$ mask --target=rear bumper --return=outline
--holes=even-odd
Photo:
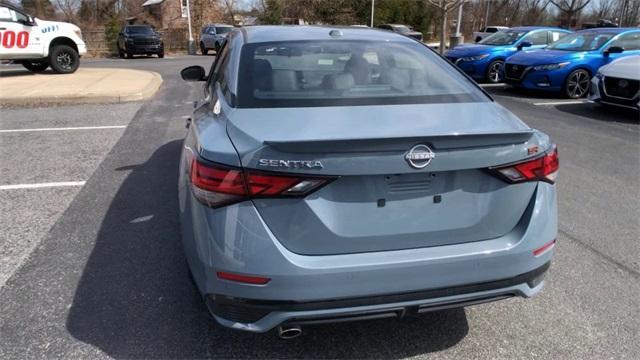
[[[217,321],[226,326],[246,330],[263,332],[285,322],[344,321],[335,317],[356,317],[373,315],[385,317],[406,312],[408,308],[429,309],[459,306],[511,296],[529,297],[539,291],[542,285],[530,287],[525,279],[514,282],[498,283],[539,269],[551,261],[554,249],[534,257],[533,251],[557,237],[556,186],[540,182],[530,204],[518,225],[510,232],[501,237],[489,240],[413,249],[338,255],[302,255],[291,252],[276,239],[262,219],[252,202],[248,201],[217,209],[206,208],[193,198],[188,186],[184,183],[179,190],[183,246],[195,281],[201,293],[206,296]],[[277,308],[256,318],[232,319],[229,312],[221,312],[211,306],[222,304],[228,298],[277,304]],[[272,280],[264,285],[249,285],[218,279],[216,275],[217,271],[267,277]],[[370,299],[363,303],[317,309],[300,309],[289,305],[297,303],[335,303],[336,299],[359,299]],[[490,288],[472,288],[485,283],[494,283]],[[404,298],[402,294],[422,294],[417,298]],[[467,289],[461,293],[450,290],[462,288]],[[241,307],[240,314],[249,310]]]
[[[401,318],[405,316],[427,312],[473,305],[515,297],[531,297],[540,291],[543,286],[543,278],[551,263],[547,263],[542,266],[529,272],[512,278],[483,283],[405,293],[321,301],[298,302],[243,299],[224,296],[209,295],[205,298],[207,306],[212,316],[222,325],[233,328],[254,332],[264,332],[281,325],[302,325],[397,317]]]

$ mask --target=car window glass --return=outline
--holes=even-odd
[[[523,42],[524,41],[530,42],[533,45],[543,45],[547,44],[547,32],[545,31],[536,31],[538,32],[534,32],[530,33],[523,38]]]
[[[480,44],[501,46],[502,45],[512,45],[523,36],[526,34],[526,31],[501,31],[493,34],[487,37],[478,43]]]
[[[422,45],[404,42],[339,41],[301,41],[288,43],[248,44],[243,47],[238,85],[238,107],[245,107],[320,106],[336,106],[341,104],[366,103],[384,104],[389,103],[418,103],[446,97],[453,103],[463,97],[467,101],[481,101],[477,91],[445,62]]]
[[[486,32],[489,33],[494,33],[498,31],[498,29],[496,28],[490,27],[486,29]]]
[[[215,29],[215,33],[220,34],[225,34],[230,32],[234,29],[231,27],[216,27]]]
[[[550,41],[551,43],[556,41],[560,39],[562,37],[566,35],[566,33],[557,31],[550,31]]]
[[[592,32],[579,32],[581,33],[570,34],[560,38],[560,39],[547,47],[547,49],[570,51],[589,51],[599,49],[609,40],[615,35],[613,34],[603,34]]]
[[[633,33],[623,34],[613,41],[609,46],[609,47],[613,46],[617,46],[622,48],[626,51],[636,50],[640,50],[640,32],[635,32]]]
[[[0,21],[11,21],[13,20],[12,11],[9,9],[5,7],[0,7]]]
[[[22,13],[15,11],[13,11],[15,16],[13,20],[19,22],[24,21],[28,22],[29,19],[28,16]]]

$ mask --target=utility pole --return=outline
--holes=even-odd
[[[188,42],[188,54],[191,55],[195,55],[195,43],[193,37],[191,24],[190,5],[190,1],[186,0],[186,7],[188,26],[189,41]]]
[[[458,10],[458,14],[456,26],[456,32],[455,36],[458,37],[462,36],[461,35],[460,30],[461,29],[462,13],[464,2],[462,2],[459,6]]]
[[[375,0],[371,0],[371,14],[370,27],[373,28],[374,22],[374,14]]]
[[[490,10],[491,0],[487,0],[486,10],[484,22],[484,27],[486,28],[488,25],[489,14]],[[483,29],[482,31],[484,31]]]

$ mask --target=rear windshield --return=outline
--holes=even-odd
[[[242,107],[280,107],[401,104],[488,101],[489,99],[448,63],[419,43],[397,42],[335,41],[306,41],[248,44],[243,47],[239,74],[237,106]]]
[[[591,32],[586,32],[584,33],[577,33],[568,35],[553,43],[546,48],[548,49],[570,51],[587,51],[596,50],[603,46],[608,41],[616,34],[606,34]]]
[[[233,29],[233,27],[216,27],[216,33],[219,34],[223,34],[231,32]]]
[[[497,32],[487,37],[479,42],[480,44],[501,46],[502,45],[512,45],[523,36],[528,32],[524,31],[500,31],[502,32]]]

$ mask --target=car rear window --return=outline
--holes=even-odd
[[[233,29],[233,27],[216,27],[216,33],[219,34],[223,34],[231,32]]]
[[[282,107],[428,103],[489,101],[489,99],[448,63],[421,44],[406,42],[335,41],[306,41],[248,44],[243,47],[240,64],[237,107]]]

